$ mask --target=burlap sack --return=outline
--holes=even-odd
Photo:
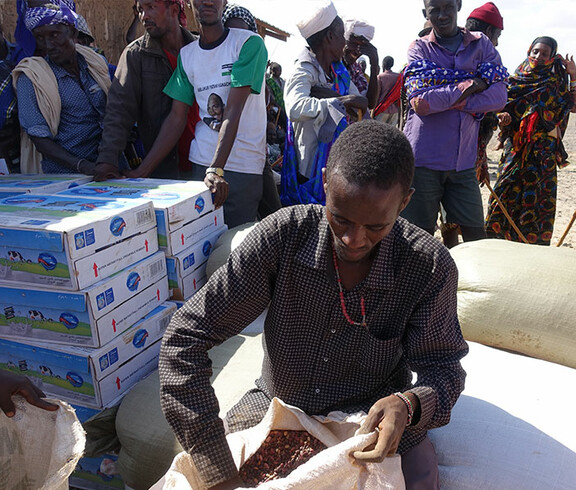
[[[530,245],[501,240],[484,240],[462,244],[450,250],[459,269],[458,304],[458,313],[464,337],[468,340],[517,352],[537,358],[576,368],[576,251],[571,249]]]
[[[72,408],[66,403],[56,400],[48,400],[60,406],[57,411],[51,412],[32,406],[19,396],[14,396],[16,412],[12,418],[8,418],[0,410],[0,489],[20,489],[63,490],[68,488],[68,478],[82,455],[85,443],[85,434]]]
[[[355,435],[364,417],[360,415],[347,415],[340,412],[334,412],[325,417],[310,417],[297,408],[287,405],[275,398],[262,422],[255,427],[228,435],[227,440],[237,467],[240,468],[250,456],[254,454],[262,444],[271,430],[304,430],[313,435],[328,447],[292,472],[286,477],[264,483],[257,487],[263,490],[282,490],[287,489],[310,490],[377,490],[396,489],[401,490],[405,488],[400,456],[386,458],[383,463],[360,465],[355,464],[349,454],[363,448],[376,441],[376,433],[365,435]],[[176,457],[164,481],[163,489],[194,490],[201,490],[205,488],[198,478],[189,455],[183,452]]]

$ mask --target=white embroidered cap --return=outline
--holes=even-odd
[[[335,7],[331,1],[328,1],[321,4],[308,16],[297,23],[297,26],[302,36],[306,39],[328,27],[331,25],[338,15]]]

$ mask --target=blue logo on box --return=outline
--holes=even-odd
[[[116,217],[111,221],[110,225],[110,229],[111,233],[115,236],[121,236],[123,232],[126,227],[126,223],[124,219],[121,217]]]
[[[106,294],[102,293],[98,295],[96,299],[97,305],[98,310],[101,310],[107,306],[106,304],[106,300],[105,295]]]
[[[206,241],[203,245],[203,249],[202,250],[205,257],[207,257],[210,255],[212,248],[212,244],[210,241]]]
[[[83,384],[83,379],[79,374],[72,372],[68,372],[66,376],[66,378],[70,383],[72,386],[77,388],[82,386]]]
[[[67,329],[73,329],[77,327],[79,323],[79,322],[78,318],[74,315],[70,313],[65,312],[60,315],[59,320]]]
[[[99,360],[99,363],[101,371],[102,371],[106,370],[109,366],[109,361],[108,356],[106,353],[105,355],[101,356]]]
[[[204,199],[201,196],[196,200],[195,205],[195,209],[198,213],[199,215],[203,211],[205,207],[205,203]]]
[[[83,232],[82,232],[75,234],[75,242],[76,250],[78,250],[85,247],[85,237]]]
[[[38,263],[39,263],[48,271],[54,270],[56,268],[57,264],[58,263],[56,258],[52,255],[48,253],[41,253],[38,257]]]
[[[131,291],[136,291],[138,288],[141,278],[138,273],[134,272],[133,272],[128,276],[126,284],[127,288]]]
[[[133,343],[134,347],[138,348],[142,348],[145,344],[147,339],[149,336],[148,332],[144,329],[139,329],[135,334],[133,339]]]

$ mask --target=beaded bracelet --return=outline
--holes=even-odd
[[[411,402],[409,398],[402,393],[401,392],[397,392],[393,394],[401,399],[404,403],[406,406],[408,410],[408,419],[406,425],[406,426],[410,426],[411,425],[414,413],[413,407]]]

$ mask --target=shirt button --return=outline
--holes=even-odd
[[[333,334],[337,333],[336,332],[336,329],[332,329],[329,331]]]
[[[320,393],[320,389],[315,389],[315,393],[318,394]]]
[[[330,360],[326,357],[324,357],[323,360],[324,362],[328,362]]]

